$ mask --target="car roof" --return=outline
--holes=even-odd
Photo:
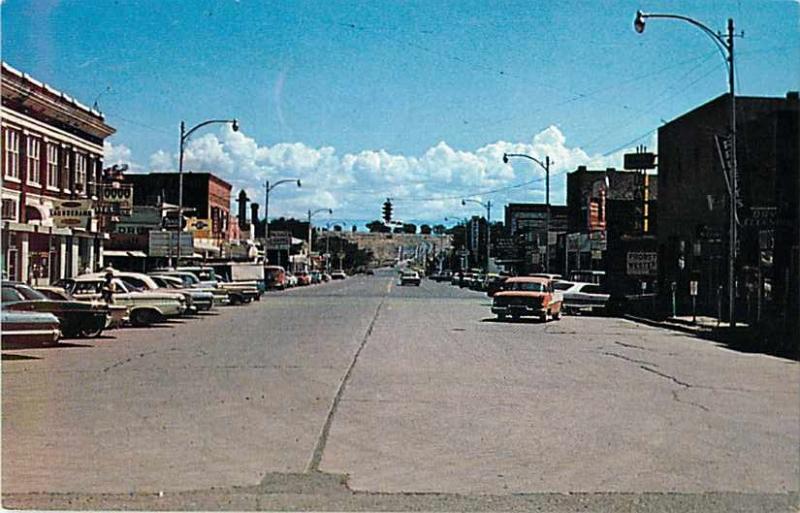
[[[512,277],[508,278],[507,283],[512,282],[512,283],[516,282],[525,283],[540,283],[545,284],[552,280],[548,278],[543,277],[527,276],[522,277]]]

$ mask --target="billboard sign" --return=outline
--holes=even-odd
[[[192,217],[187,219],[187,231],[192,232],[196,238],[206,238],[204,239],[212,238],[212,223],[211,219],[207,219]]]
[[[658,258],[656,252],[627,252],[627,275],[632,276],[655,276],[657,273],[657,266]]]
[[[55,226],[61,228],[87,228],[94,217],[93,201],[89,199],[81,200],[53,200],[54,205],[51,213]]]
[[[268,238],[267,245],[268,249],[284,251],[289,251],[291,244],[291,233],[282,231],[278,232],[278,231],[273,232],[271,231]]]
[[[120,184],[118,183],[113,185],[109,184],[102,184],[98,186],[98,212],[111,215],[122,215],[126,216],[130,215],[133,208],[133,184]]]
[[[635,170],[656,169],[656,155],[650,152],[641,152],[639,153],[632,153],[624,154],[624,169],[629,170]]]
[[[188,232],[162,231],[154,231],[149,232],[148,254],[152,257],[170,257],[177,256],[178,238],[180,234],[181,253],[184,257],[194,253],[194,243],[193,234]]]

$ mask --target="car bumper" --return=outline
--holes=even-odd
[[[546,308],[542,307],[537,307],[526,305],[508,305],[506,306],[492,306],[491,311],[495,314],[518,316],[538,316],[546,313]]]

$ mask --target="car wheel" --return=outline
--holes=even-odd
[[[505,321],[506,319],[506,314],[500,313],[498,313],[497,316],[497,320],[500,321]]]
[[[130,321],[132,325],[139,327],[146,326],[158,321],[161,316],[156,312],[152,310],[146,309],[141,309],[135,311],[130,314]]]
[[[553,313],[552,317],[554,320],[558,320],[561,318],[561,314],[560,310],[559,310],[554,313]]]
[[[540,315],[540,320],[542,323],[546,323],[548,320],[548,313],[546,312]]]
[[[81,337],[86,338],[92,338],[99,337],[102,333],[105,327],[104,323],[97,323],[93,325],[90,323],[86,323],[88,324],[81,327],[80,332]]]

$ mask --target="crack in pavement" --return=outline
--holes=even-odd
[[[652,368],[648,367],[645,365],[639,365],[644,370],[652,373],[674,382],[674,383],[686,388],[690,388],[694,387],[694,385],[680,380],[670,375]],[[654,365],[653,363],[649,365]]]
[[[102,372],[107,372],[112,369],[118,368],[128,363],[130,363],[137,357],[133,356],[131,357],[117,361],[117,362],[103,369]],[[141,358],[161,352],[163,350],[154,350],[149,352],[139,353],[137,358]],[[168,351],[177,351],[179,348],[173,347],[166,350]]]
[[[618,353],[607,351],[603,351],[601,354],[625,360],[630,362],[635,363],[642,365],[651,365],[657,367],[657,364],[647,361],[635,359]]]
[[[315,446],[312,456],[305,470],[305,474],[315,473],[319,473],[319,467],[336,411],[341,401],[347,384],[360,355],[371,335],[381,310],[392,287],[392,280],[387,285],[386,291],[376,308],[369,325],[357,349],[345,374],[340,383]]]

